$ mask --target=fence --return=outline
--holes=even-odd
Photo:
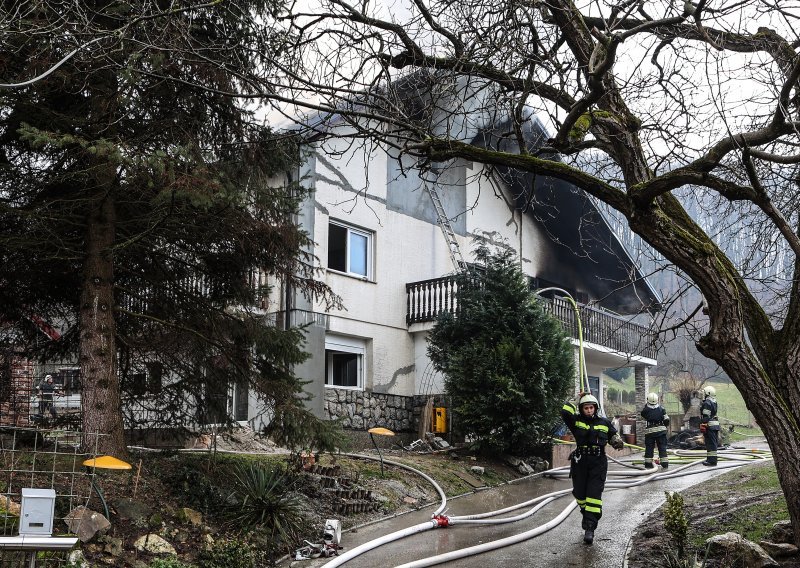
[[[748,427],[758,427],[747,408],[743,399],[733,384],[721,384],[713,383],[717,393],[716,398],[718,405],[718,416],[723,426],[728,425]],[[669,414],[684,412],[676,392],[666,392],[663,396],[663,403]],[[696,399],[695,403],[699,405],[700,400]]]
[[[79,506],[88,507],[93,485],[93,470],[88,470],[82,466],[87,454],[81,449],[81,435],[73,431],[14,427],[1,427],[0,432],[0,568],[53,568],[68,565],[69,551],[14,550],[9,537],[17,537],[19,530],[23,488],[50,489],[55,491],[54,513],[52,527],[54,537],[62,537],[68,533],[67,522]],[[96,449],[99,435],[93,435],[88,439],[83,439],[84,444]],[[48,539],[36,536],[36,541]],[[72,524],[73,531],[80,529]]]

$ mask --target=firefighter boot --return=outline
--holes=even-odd
[[[590,528],[585,530],[584,537],[583,539],[585,544],[590,545],[593,543],[594,534],[594,530]]]

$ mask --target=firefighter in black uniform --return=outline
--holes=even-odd
[[[646,469],[653,469],[653,464],[654,446],[658,446],[659,458],[662,468],[667,469],[668,465],[667,442],[667,428],[669,421],[666,409],[658,403],[658,395],[652,392],[647,395],[647,402],[640,414],[646,422],[645,429],[645,442],[644,465]]]
[[[573,402],[566,402],[561,411],[563,420],[575,438],[577,447],[570,457],[570,474],[573,484],[572,492],[582,512],[582,527],[585,531],[584,540],[585,544],[592,544],[595,530],[602,515],[602,496],[608,468],[605,446],[610,443],[615,449],[622,449],[624,444],[610,420],[599,415],[599,404],[597,398],[589,393],[581,393],[577,410]]]
[[[706,460],[701,464],[707,466],[717,466],[717,451],[719,443],[719,437],[720,425],[717,414],[717,403],[715,397],[715,391],[714,387],[709,385],[703,388],[704,399],[701,406],[701,418],[700,429],[703,435],[707,454]]]

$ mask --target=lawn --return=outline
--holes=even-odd
[[[716,390],[719,417],[724,425],[734,424],[735,428],[731,441],[737,441],[743,438],[763,435],[745,405],[744,401],[738,390],[732,383],[711,381],[710,383]],[[605,384],[614,389],[632,391],[634,387],[634,379],[632,375],[619,382],[605,376]],[[682,412],[677,396],[667,388],[664,397],[664,405],[670,414]],[[639,410],[632,405],[613,405],[615,414],[634,413],[638,414]],[[654,391],[660,393],[662,388],[660,382],[655,385],[651,385]]]

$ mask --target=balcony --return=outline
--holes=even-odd
[[[642,356],[656,360],[655,333],[649,328],[632,322],[627,319],[588,305],[579,305],[580,316],[584,341],[596,344],[620,353]],[[443,312],[456,313],[458,289],[454,277],[444,277],[406,284],[407,296],[407,324],[432,322]],[[567,334],[574,339],[578,339],[578,327],[575,311],[568,301],[561,299],[539,298],[543,305],[548,312],[559,321]]]
[[[317,327],[321,327],[326,330],[330,330],[330,317],[328,314],[300,309],[291,309],[287,311],[282,311],[272,312],[265,314],[264,319],[266,325],[273,327],[285,328],[290,327],[300,327],[309,325]]]

